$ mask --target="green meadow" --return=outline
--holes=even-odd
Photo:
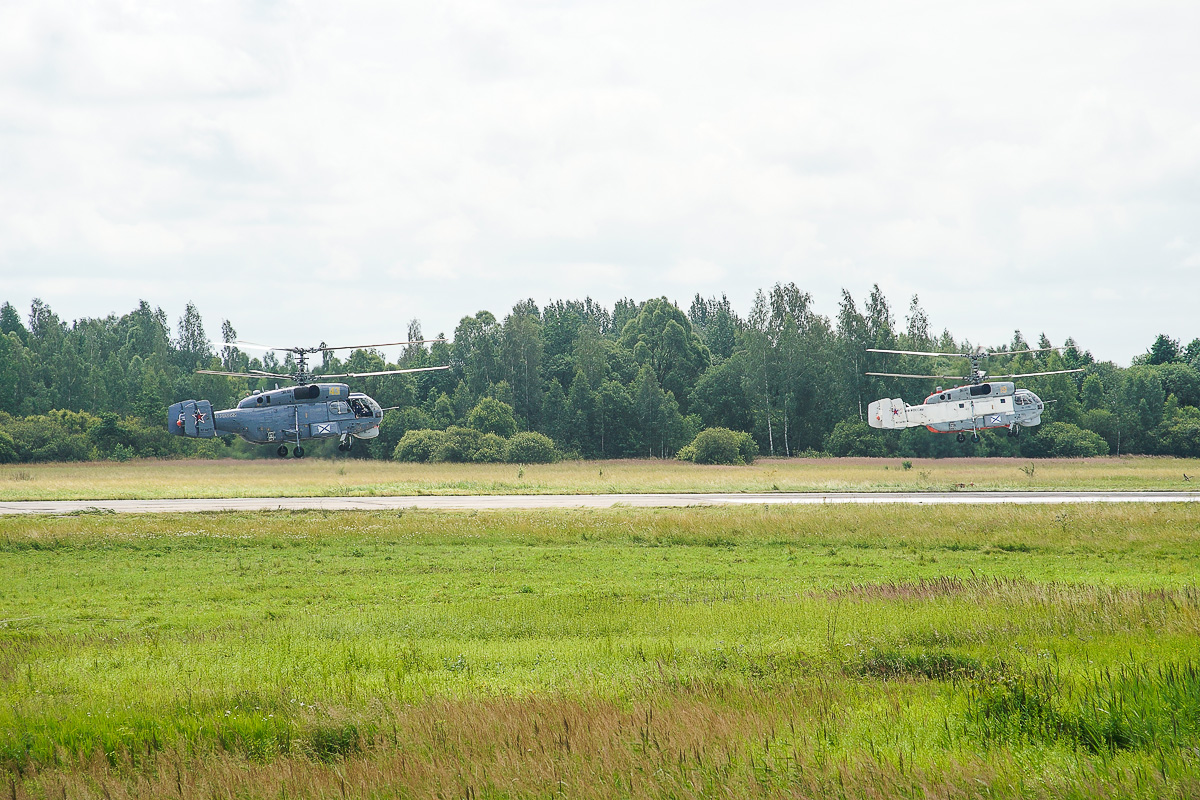
[[[288,459],[244,461],[146,460],[60,464],[0,465],[0,501],[30,500],[317,496],[367,496],[437,494],[534,494],[684,492],[772,492],[1007,490],[1092,490],[1173,491],[1200,490],[1200,459],[1137,457],[1077,459],[1013,459],[991,458],[935,459],[862,458],[762,459],[749,466],[698,465],[671,460],[568,461],[546,465],[477,464],[418,464],[356,459]]]
[[[0,518],[0,788],[11,797],[868,797],[1193,797],[1200,793],[1200,511],[1188,503],[1111,507],[1083,504],[1045,507],[844,507],[452,513],[291,513]]]

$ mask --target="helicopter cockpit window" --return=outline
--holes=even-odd
[[[357,399],[350,400],[350,405],[356,417],[370,416],[371,412],[361,400]]]
[[[345,415],[349,413],[349,407],[347,403],[343,401],[333,401],[329,403],[329,410],[332,415]]]

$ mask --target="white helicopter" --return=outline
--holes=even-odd
[[[877,400],[869,405],[868,423],[872,428],[899,429],[924,426],[930,431],[940,433],[955,433],[958,442],[965,442],[968,431],[977,442],[980,429],[1007,428],[1008,437],[1018,436],[1021,427],[1032,427],[1040,424],[1045,402],[1030,390],[1016,388],[1014,382],[991,380],[995,378],[1019,378],[1083,372],[1082,368],[1031,373],[988,376],[980,367],[981,361],[990,355],[1011,355],[1063,349],[1053,347],[1023,350],[988,352],[980,348],[968,353],[946,353],[919,351],[870,349],[866,352],[933,357],[947,356],[968,358],[972,367],[968,376],[924,375],[866,372],[868,376],[931,379],[961,380],[969,383],[945,391],[940,386],[919,405],[911,406],[899,398]]]

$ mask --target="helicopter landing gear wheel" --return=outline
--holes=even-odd
[[[343,434],[343,435],[337,449],[341,452],[346,452],[350,451],[353,441],[349,435]]]
[[[298,459],[304,457],[305,452],[303,448],[299,446],[294,448],[293,453],[294,457]]]
[[[956,437],[957,442],[962,443],[966,441],[966,434],[959,432]]]
[[[288,452],[286,446],[280,445],[276,452],[279,457],[284,458],[288,456]]]
[[[977,444],[980,440],[980,436],[978,434],[978,433],[974,433],[972,437],[972,441]]]

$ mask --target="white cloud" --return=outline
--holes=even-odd
[[[745,310],[758,287],[793,279],[832,314],[844,285],[861,300],[877,281],[900,311],[919,293],[934,324],[976,341],[1007,341],[1013,328],[1072,334],[1099,356],[1124,359],[1144,349],[1161,327],[1184,339],[1197,335],[1194,310],[1177,298],[1196,294],[1195,246],[1172,250],[1161,243],[1193,236],[1195,188],[1200,177],[1200,56],[1190,34],[1200,27],[1200,6],[1167,2],[1057,2],[983,6],[949,2],[687,4],[492,2],[319,4],[299,1],[275,4],[7,3],[0,12],[0,269],[7,300],[21,305],[37,294],[68,319],[130,309],[139,297],[175,310],[191,299],[216,320],[333,340],[420,316],[428,329],[452,330],[459,317],[485,307],[500,315],[519,298],[649,296],[725,292]],[[331,297],[354,298],[354,312],[327,316],[318,335],[294,308],[328,305]],[[121,290],[91,297],[70,289],[102,272]],[[263,308],[270,296],[287,296],[287,307]],[[1155,299],[1169,275],[1171,299]]]

